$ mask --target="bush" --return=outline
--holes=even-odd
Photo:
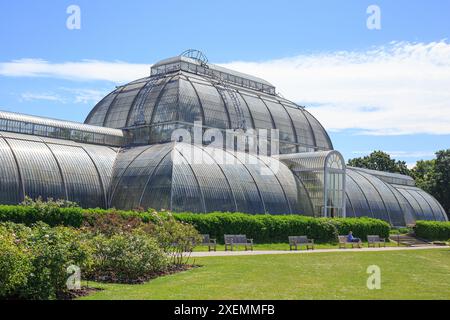
[[[450,239],[450,222],[423,221],[417,221],[415,228],[415,233],[417,237],[433,241],[446,241]]]
[[[98,280],[102,280],[124,282],[140,282],[166,269],[168,265],[167,257],[159,247],[157,241],[142,231],[137,230],[127,233],[116,234],[109,237],[102,234],[96,235],[92,240],[94,250],[93,257],[94,255],[93,277]]]
[[[145,224],[142,228],[145,232],[155,237],[162,248],[172,259],[172,263],[177,266],[179,266],[187,264],[189,257],[185,259],[184,254],[187,252],[191,252],[195,245],[196,244],[201,242],[202,238],[198,231],[190,224],[185,222],[176,220],[172,214],[168,212],[163,212],[158,214],[154,213],[152,220],[154,222]]]
[[[114,212],[109,212],[104,214],[93,214],[84,220],[83,225],[84,229],[85,229],[92,233],[105,235],[109,237],[118,234],[129,233],[136,229],[140,228],[143,224],[142,220],[136,216],[125,216],[118,214]]]
[[[337,242],[337,234],[347,234],[350,230],[357,236],[365,240],[367,239],[367,235],[375,234],[388,239],[390,227],[388,223],[380,220],[368,218],[353,218],[337,219],[317,218],[295,215],[253,215],[238,213],[219,213],[203,214],[182,213],[173,215],[179,220],[193,225],[201,234],[209,234],[223,244],[223,234],[244,234],[253,239],[257,243],[285,243],[290,235],[306,235],[310,238],[314,239],[318,242]]]
[[[19,246],[20,239],[16,238],[16,235],[4,226],[0,226],[0,298],[10,297],[18,292],[18,288],[23,287],[27,284],[28,275],[31,273],[31,259],[23,247]]]
[[[83,210],[80,208],[75,208],[43,207],[34,206],[28,207],[26,206],[0,205],[0,222],[4,222],[8,221],[16,223],[23,224],[30,226],[35,223],[40,221],[52,226],[65,225],[63,226],[80,227],[84,219],[83,214]]]
[[[388,239],[390,232],[390,225],[386,222],[381,220],[364,217],[360,218],[342,218],[333,220],[334,225],[335,224],[338,231],[339,235],[347,235],[351,230],[355,236],[360,238],[364,241],[368,240],[367,239],[367,235],[378,235],[382,238]]]
[[[125,211],[121,211],[113,209],[108,210],[100,209],[84,209],[77,207],[67,207],[63,206],[58,202],[53,202],[48,205],[45,203],[36,203],[30,206],[20,205],[0,205],[0,222],[5,222],[9,221],[30,226],[35,223],[40,221],[52,226],[65,226],[78,228],[84,225],[94,225],[98,219],[106,215],[113,214],[128,219],[134,218],[144,222],[150,222],[154,220],[154,211],[147,212]]]
[[[96,279],[132,283],[141,282],[166,271],[180,270],[179,266],[188,263],[183,258],[183,252],[192,248],[193,244],[200,241],[200,235],[193,227],[177,220],[169,213],[148,212],[144,213],[132,212],[96,211],[92,213],[81,212],[79,208],[63,208],[53,204],[49,206],[41,204],[29,206],[2,206],[3,213],[13,213],[18,220],[27,221],[31,226],[9,222],[0,223],[0,297],[27,299],[55,299],[70,296],[66,284],[69,277],[66,268],[73,265],[79,267],[84,276],[92,277]],[[84,220],[84,226],[79,229],[61,226],[52,227],[42,222],[31,224],[32,219],[45,218],[44,212],[50,215],[53,223],[64,221],[71,223],[75,221],[77,225]],[[75,210],[83,213],[81,220],[73,220],[66,210]],[[173,259],[172,264],[178,268],[171,268],[169,257]],[[22,214],[32,212],[31,218]],[[140,218],[141,213],[144,218]]]
[[[288,235],[305,235],[318,241],[327,242],[333,242],[337,240],[337,230],[330,220],[294,215],[253,215],[238,213],[219,213],[203,214],[182,213],[173,215],[179,220],[193,225],[201,234],[210,234],[210,236],[217,239],[219,243],[223,243],[223,234],[244,234],[258,243],[287,242]]]
[[[0,225],[3,231],[11,239],[15,239],[13,246],[4,246],[10,252],[15,253],[17,271],[20,274],[14,278],[20,279],[14,286],[8,285],[5,290],[6,296],[27,299],[55,299],[62,296],[68,292],[66,282],[68,277],[67,272],[67,267],[74,264],[84,270],[89,269],[91,263],[89,246],[83,240],[79,232],[73,229],[65,227],[60,227],[52,228],[41,222],[30,228],[10,223]],[[0,264],[4,265],[8,263],[8,256],[1,255],[1,259]]]
[[[347,234],[350,229],[356,236],[366,240],[367,234],[375,234],[387,238],[389,234],[389,225],[384,221],[368,218],[357,218],[335,219],[317,218],[295,215],[254,215],[239,213],[227,213],[217,212],[209,214],[177,213],[172,216],[177,220],[192,225],[202,234],[209,234],[220,242],[223,242],[223,234],[245,234],[259,243],[286,242],[289,235],[305,235],[319,242],[336,242],[338,234]],[[182,244],[186,239],[198,237],[193,231],[186,228],[181,233],[179,229],[176,234],[167,230],[175,230],[182,227],[170,222],[172,215],[169,213],[150,210],[146,212],[138,211],[127,211],[95,209],[82,209],[75,207],[66,208],[56,201],[47,206],[43,203],[34,204],[30,207],[22,206],[0,206],[0,221],[13,221],[29,225],[37,221],[43,221],[51,225],[63,225],[75,227],[86,226],[102,233],[110,234],[136,228],[142,222],[148,223],[151,234],[156,238],[166,251],[175,249],[172,244],[188,246],[188,243]],[[159,225],[166,225],[163,227],[155,228]]]
[[[79,231],[65,227],[57,227],[53,228],[43,223],[38,223],[32,230],[32,234],[26,239],[27,245],[32,254],[32,272],[29,276],[27,286],[21,290],[20,296],[26,299],[55,299],[64,295],[68,290],[66,284],[68,277],[67,268],[72,265],[79,267],[83,271],[88,270],[92,263],[89,245],[83,238]]]

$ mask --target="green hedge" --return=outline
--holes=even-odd
[[[76,227],[81,227],[83,220],[83,209],[79,208],[53,208],[46,210],[40,210],[39,208],[15,205],[0,205],[0,222],[6,222],[8,221],[21,224],[30,225],[36,222],[41,221],[51,226],[62,225]]]
[[[366,242],[367,238],[367,235],[378,235],[383,238],[388,239],[390,232],[390,226],[386,221],[370,218],[365,217],[361,218],[356,218],[334,219],[333,222],[335,224],[339,234],[342,235],[347,235],[351,230],[355,237],[359,237]]]
[[[208,234],[222,243],[224,234],[245,234],[257,243],[264,243],[287,242],[289,235],[306,235],[310,238],[314,239],[318,242],[333,242],[337,241],[337,235],[342,234],[346,235],[349,231],[353,231],[354,235],[366,241],[367,235],[373,234],[388,238],[390,229],[389,224],[383,221],[369,218],[330,219],[320,218],[315,218],[296,215],[251,215],[239,213],[215,213],[205,214],[179,213],[174,216],[179,220],[194,225],[199,232],[204,234]]]
[[[423,221],[417,221],[415,228],[415,233],[417,237],[429,240],[441,240],[445,241],[450,240],[450,222]]]
[[[217,212],[208,214],[180,213],[174,214],[176,219],[194,225],[200,233],[209,234],[222,243],[224,234],[245,234],[249,237],[254,239],[256,243],[264,243],[287,242],[288,235],[305,235],[319,242],[336,242],[338,234],[347,234],[351,229],[355,236],[366,240],[367,235],[373,234],[388,238],[389,234],[389,224],[383,221],[369,218],[357,218],[335,219],[317,218],[295,215],[252,215],[240,213],[226,213]],[[113,212],[125,217],[138,217],[145,222],[155,220],[155,215],[149,212],[126,211],[95,209],[44,207],[37,207],[0,205],[0,221],[9,221],[30,225],[36,222],[41,221],[51,226],[64,225],[78,228],[85,222],[91,222],[96,216]]]
[[[84,209],[76,207],[72,208],[59,208],[53,207],[44,209],[40,208],[16,205],[0,205],[0,222],[6,222],[8,221],[27,225],[31,225],[39,221],[43,222],[51,226],[56,226],[63,225],[78,228],[82,226],[85,221],[92,221],[96,216],[113,212],[125,217],[140,217],[145,223],[155,218],[151,213],[146,212],[126,211],[95,209]]]

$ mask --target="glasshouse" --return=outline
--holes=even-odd
[[[83,124],[0,111],[0,204],[17,204],[26,197],[37,198],[67,199],[87,208],[95,207],[125,209],[149,208],[204,213],[212,211],[279,214],[295,214],[319,217],[355,217],[366,216],[382,219],[394,226],[406,226],[418,220],[446,221],[447,217],[443,208],[433,197],[415,186],[414,180],[407,176],[345,166],[343,156],[336,151],[326,131],[316,118],[304,108],[278,95],[274,86],[263,79],[231,70],[209,63],[204,55],[192,49],[179,56],[161,61],[152,66],[150,76],[119,87],[102,99],[92,110]]]

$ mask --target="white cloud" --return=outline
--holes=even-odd
[[[110,90],[96,90],[92,89],[74,88],[60,88],[65,91],[70,95],[71,95],[71,99],[74,103],[89,104],[94,104],[98,102],[110,92]]]
[[[41,100],[48,101],[52,102],[65,103],[65,100],[60,96],[56,94],[52,93],[38,93],[26,92],[21,94],[21,101],[26,101]]]
[[[94,60],[84,60],[77,62],[51,63],[45,60],[39,59],[22,59],[0,63],[0,75],[18,77],[43,77],[60,78],[70,80],[99,80],[110,81],[116,83],[128,82],[143,77],[149,76],[150,72],[150,65],[126,63],[121,61],[109,62]]]
[[[221,65],[229,68],[261,77],[270,81],[289,99],[306,106],[324,125],[328,130],[337,131],[350,129],[358,134],[382,135],[429,134],[450,134],[450,44],[445,41],[428,43],[412,43],[398,42],[364,51],[353,52],[345,51],[310,54],[270,61],[256,62],[234,62]],[[9,62],[0,63],[0,75],[7,76],[52,77],[75,80],[105,80],[117,83],[122,83],[148,76],[150,65],[125,63],[121,61],[111,62],[88,60],[77,62],[53,63],[37,59],[22,59]]]
[[[100,90],[77,88],[60,88],[56,91],[59,93],[51,92],[25,92],[20,95],[20,101],[34,101],[39,100],[44,101],[61,103],[66,104],[66,103],[85,104],[93,105],[102,99],[111,90]]]
[[[450,44],[444,41],[426,44],[392,43],[387,46],[360,52],[335,52],[305,55],[266,62],[236,62],[225,64],[223,66],[258,76],[274,83],[284,96],[306,106],[324,125],[327,129],[335,131],[352,129],[360,134],[381,135],[426,134],[450,134]]]

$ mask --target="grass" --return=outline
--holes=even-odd
[[[379,252],[356,252],[320,253],[293,255],[271,255],[197,258],[194,262],[203,266],[184,272],[159,278],[141,285],[94,284],[94,286],[104,289],[81,299],[194,299],[205,300],[230,299],[234,300],[247,299],[450,299],[450,249],[434,249],[430,250]],[[365,272],[370,265],[378,265],[381,269],[381,290],[369,290],[365,284],[369,275]]]

